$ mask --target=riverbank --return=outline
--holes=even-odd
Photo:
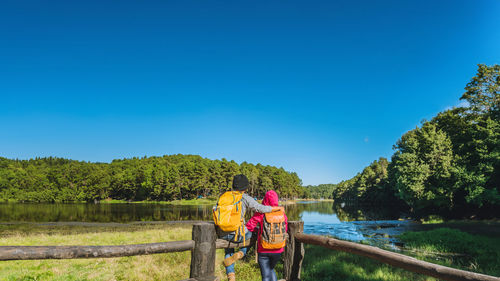
[[[419,225],[419,230],[423,231],[430,230],[438,228],[446,228],[457,229],[463,232],[471,234],[477,234],[492,237],[500,237],[500,222],[497,218],[497,220],[456,220],[448,221],[440,223],[427,223]]]
[[[121,204],[125,203],[136,204],[156,204],[179,205],[214,205],[217,203],[217,199],[209,198],[202,198],[198,199],[187,199],[168,201],[152,201],[148,200],[140,201],[128,201],[122,200],[108,199],[100,201],[99,202],[99,203],[106,204]]]
[[[281,206],[287,205],[291,205],[299,203],[310,202],[332,202],[335,200],[331,199],[317,199],[302,198],[298,199],[294,199],[279,201],[279,205],[283,205]]]

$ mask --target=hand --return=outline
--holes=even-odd
[[[272,212],[281,211],[285,212],[284,211],[284,207],[280,206],[276,206],[278,207],[272,207]]]

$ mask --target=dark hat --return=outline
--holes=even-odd
[[[247,189],[249,184],[249,180],[248,179],[245,175],[241,174],[234,176],[233,181],[233,190],[238,191],[243,191]]]

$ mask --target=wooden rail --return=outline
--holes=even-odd
[[[128,245],[108,246],[0,246],[0,261],[11,260],[25,260],[48,259],[65,259],[88,258],[104,258],[154,254],[185,251],[192,250],[196,244],[191,240],[184,241],[179,241],[156,243]]]
[[[119,245],[101,246],[0,246],[0,261],[15,260],[29,260],[52,259],[67,259],[90,258],[106,258],[155,254],[188,251],[195,249],[195,241],[191,240],[184,240],[182,241],[177,241],[156,243],[142,244]],[[251,245],[256,242],[256,237],[252,237],[252,239],[243,243],[235,243],[220,239],[216,239],[216,249],[231,248],[238,248]]]
[[[53,259],[100,258],[118,257],[187,251],[191,251],[190,280],[205,281],[215,281],[215,250],[223,248],[233,248],[252,245],[255,243],[256,237],[245,243],[235,243],[217,239],[213,223],[202,222],[193,224],[192,240],[177,241],[157,243],[110,246],[0,246],[0,261],[13,260]],[[450,281],[500,281],[500,278],[451,268],[422,261],[400,254],[384,250],[378,248],[316,235],[303,234],[303,221],[290,221],[288,227],[288,239],[283,257],[284,261],[284,279],[291,281],[300,280],[301,267],[304,256],[304,244],[310,244],[363,256],[414,272]]]

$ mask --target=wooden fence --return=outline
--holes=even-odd
[[[130,245],[106,246],[0,246],[0,261],[13,260],[52,259],[101,258],[141,255],[187,251],[191,251],[190,278],[184,281],[215,281],[215,261],[216,249],[227,248],[233,248],[251,245],[255,242],[255,237],[245,244],[228,242],[217,238],[213,223],[203,222],[193,224],[192,240]],[[290,221],[288,229],[289,240],[286,245],[284,255],[284,279],[291,281],[300,280],[301,267],[304,256],[304,244],[318,245],[325,248],[347,252],[367,257],[398,267],[411,271],[444,280],[455,281],[475,280],[480,281],[500,281],[500,278],[451,268],[422,261],[400,254],[384,250],[378,248],[316,235],[303,234],[303,221]]]

